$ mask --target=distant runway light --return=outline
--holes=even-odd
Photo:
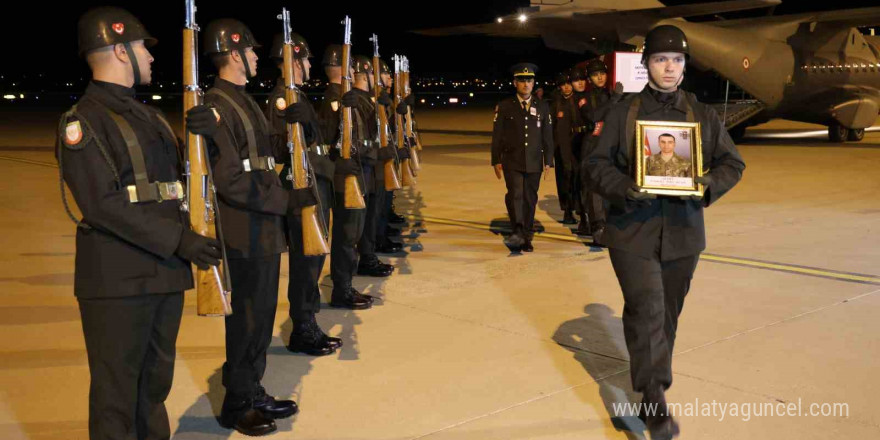
[[[527,16],[524,14],[520,14],[518,18],[521,23],[523,23],[527,21]]]
[[[17,99],[15,95],[7,94],[9,95],[4,95],[4,99],[11,100]]]
[[[496,21],[498,22],[496,23],[501,23],[503,22],[503,18],[499,17],[498,17]]]
[[[24,94],[21,94],[19,95],[20,99],[24,99]]]
[[[474,94],[472,91],[470,94],[469,92],[469,97],[473,97],[474,95]]]
[[[450,97],[452,98],[449,98],[449,103],[458,103],[459,101],[459,99],[454,97]]]
[[[423,97],[420,101],[423,105],[426,101]]]
[[[157,100],[161,100],[163,98],[159,95],[152,95],[152,100],[157,101]]]

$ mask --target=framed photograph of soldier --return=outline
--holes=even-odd
[[[641,192],[663,195],[678,196],[702,195],[704,190],[703,185],[694,182],[694,178],[703,175],[702,164],[701,132],[699,123],[656,121],[636,121],[635,181]]]

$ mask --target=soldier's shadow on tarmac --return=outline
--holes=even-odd
[[[599,393],[611,422],[616,430],[624,433],[628,439],[644,439],[645,424],[633,414],[621,413],[615,409],[615,404],[622,405],[641,402],[641,396],[632,390],[628,366],[628,357],[623,336],[623,326],[621,318],[614,316],[614,311],[605,304],[592,303],[585,306],[584,310],[586,316],[567,321],[560,325],[553,336],[553,340],[573,353],[574,357],[599,385]]]

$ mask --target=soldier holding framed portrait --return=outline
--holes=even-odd
[[[683,32],[675,26],[661,25],[650,31],[646,37],[642,61],[649,70],[649,84],[641,92],[628,97],[613,107],[605,119],[597,146],[588,154],[587,167],[593,188],[605,198],[607,210],[606,230],[603,237],[624,296],[623,326],[630,359],[633,390],[643,393],[642,403],[657,405],[657,413],[641,415],[653,439],[670,439],[679,434],[679,427],[668,413],[664,394],[672,382],[671,362],[678,321],[700,254],[706,247],[703,210],[728,192],[741,178],[745,164],[715,111],[697,101],[694,95],[679,88],[684,76],[688,52],[687,40]],[[650,143],[656,140],[644,135],[651,128],[668,143],[667,130],[674,130],[677,124],[688,124],[688,143],[695,146],[691,158],[691,177],[684,176],[682,165],[668,165],[678,150],[673,140],[672,152],[654,151],[663,163],[651,160],[652,172],[663,171],[662,179],[690,179],[690,186],[679,195],[652,189],[645,182],[646,161],[643,138]]]

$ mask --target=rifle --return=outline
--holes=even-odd
[[[351,19],[346,15],[343,22],[344,28],[344,43],[342,49],[342,78],[343,94],[348,93],[352,88],[352,78],[350,73],[351,67]],[[353,175],[346,175],[344,183],[344,206],[348,209],[365,209],[366,207],[362,189],[360,187],[357,176]],[[352,108],[343,106],[341,110],[342,112],[341,154],[343,159],[350,159],[352,146]]]
[[[203,137],[189,132],[186,128],[184,119],[186,158],[187,200],[184,206],[189,213],[191,229],[198,234],[212,238],[220,238],[222,255],[221,267],[214,266],[206,270],[198,269],[196,274],[197,312],[199,316],[224,316],[232,314],[230,299],[231,285],[225,247],[220,223],[219,208],[206,143]],[[190,108],[203,103],[203,94],[198,84],[197,39],[198,26],[195,21],[196,8],[193,0],[185,0],[186,18],[183,33],[183,110],[184,116]]]
[[[328,234],[325,220],[319,216],[320,197],[315,191],[315,178],[306,149],[302,125],[298,123],[286,124],[287,144],[290,156],[290,170],[293,189],[311,189],[318,201],[318,205],[306,206],[301,209],[303,249],[303,254],[307,256],[317,256],[329,254]],[[283,61],[283,68],[282,72],[285,86],[285,98],[289,106],[299,101],[299,91],[294,81],[293,50],[289,10],[282,8],[282,14],[278,16],[283,25],[283,39],[284,43],[282,47]]]
[[[414,148],[421,152],[422,146],[420,135],[413,111],[411,115],[412,121],[411,127],[413,135],[413,142]],[[407,70],[405,79],[406,83],[408,89],[410,94],[413,93],[411,89],[410,74],[410,69],[409,62],[407,59]]]
[[[378,100],[381,94],[380,83],[380,59],[378,47],[378,37],[374,33],[371,39],[374,46],[374,55],[372,61],[374,75],[373,88],[378,118],[378,125],[380,136],[380,148],[388,147],[390,138],[390,133],[386,106],[379,104]],[[385,187],[386,191],[392,191],[402,188],[394,157],[384,162],[385,180]],[[393,149],[396,157],[396,148]]]
[[[408,107],[406,117],[406,137],[410,146],[409,150],[411,158],[411,168],[414,176],[421,170],[420,161],[417,151],[415,140],[413,133],[413,124],[412,109]],[[409,78],[409,62],[408,58],[404,56],[403,59],[403,80],[404,96],[409,96],[411,93]]]
[[[394,84],[395,106],[399,105],[403,98],[403,88],[402,80],[403,74],[402,70],[403,56],[394,55],[393,59],[394,63]],[[407,148],[411,155],[412,150],[408,148],[409,143],[405,135],[404,116],[395,112],[395,123],[397,144],[399,148]],[[404,158],[401,162],[402,186],[409,187],[415,186],[416,182],[411,163],[410,158]]]

